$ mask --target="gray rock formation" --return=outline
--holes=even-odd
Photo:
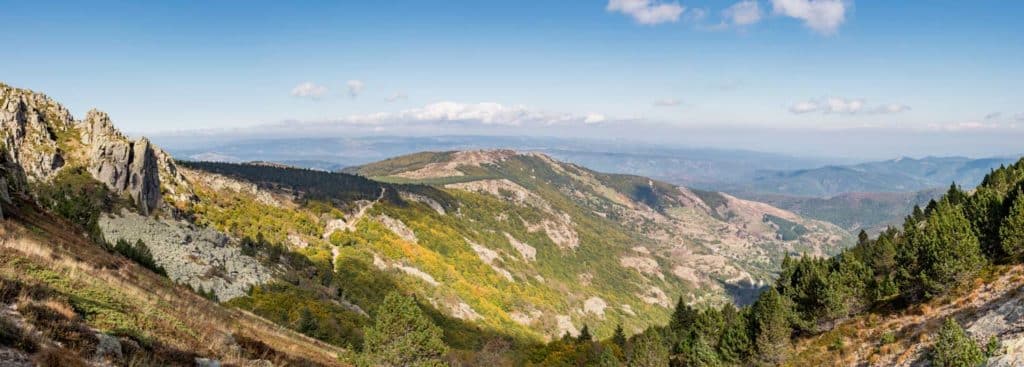
[[[158,209],[163,201],[163,191],[168,194],[170,200],[187,201],[195,199],[190,186],[175,165],[171,157],[144,138],[132,140],[115,129],[108,115],[96,110],[89,111],[81,121],[75,121],[69,111],[45,95],[0,84],[0,154],[30,182],[46,181],[64,167],[73,165],[86,167],[91,175],[115,192],[128,194],[136,203],[140,212],[147,215]]]
[[[161,202],[159,168],[155,151],[151,143],[145,137],[132,142],[114,128],[107,114],[96,110],[90,110],[80,125],[82,143],[91,147],[88,158],[90,174],[116,192],[128,193],[136,203],[140,212],[147,215],[156,209]]]
[[[42,180],[50,177],[66,163],[58,142],[58,133],[72,128],[73,120],[69,111],[44,95],[9,87],[0,83],[0,137],[2,141],[0,145],[6,152],[12,163],[21,167],[30,180]]]
[[[272,279],[272,271],[259,263],[256,259],[242,254],[240,248],[226,235],[208,228],[199,228],[187,222],[178,220],[161,220],[124,211],[119,215],[105,215],[100,218],[99,224],[105,238],[111,242],[123,239],[132,242],[142,240],[149,248],[156,263],[165,269],[169,277],[176,282],[190,285],[195,289],[212,290],[221,301],[245,295],[250,286],[265,283]]]

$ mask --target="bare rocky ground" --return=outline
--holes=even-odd
[[[104,237],[111,243],[123,239],[133,243],[137,240],[142,240],[149,248],[157,264],[164,268],[171,279],[179,283],[187,284],[193,288],[213,291],[221,301],[245,295],[250,286],[270,281],[273,276],[272,271],[262,265],[254,258],[244,255],[232,239],[221,233],[211,229],[197,227],[185,221],[158,219],[124,211],[117,215],[105,215],[101,217],[100,224]]]
[[[871,314],[853,319],[839,325],[834,333],[826,333],[797,343],[798,355],[795,363],[823,363],[827,365],[875,366],[929,366],[928,358],[935,334],[944,320],[950,316],[963,325],[970,337],[983,346],[994,336],[1002,346],[1000,354],[989,359],[986,365],[1003,367],[1024,366],[1024,278],[1024,266],[1018,265],[1005,269],[989,282],[978,281],[970,287],[970,291],[960,295],[919,305],[902,312],[886,315]],[[841,336],[845,347],[840,351],[830,351],[828,345],[834,342],[837,335]],[[890,333],[897,337],[895,342],[887,344],[880,343],[885,333]]]

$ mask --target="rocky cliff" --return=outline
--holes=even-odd
[[[144,138],[131,139],[115,129],[108,114],[95,110],[90,110],[82,120],[76,120],[68,110],[45,95],[0,84],[0,138],[4,160],[9,162],[10,176],[22,177],[28,182],[46,181],[63,168],[70,166],[84,166],[91,175],[117,193],[130,196],[141,213],[147,215],[159,209],[163,200],[162,181],[169,200],[179,201],[188,199],[190,195],[187,182],[178,172],[171,157]]]

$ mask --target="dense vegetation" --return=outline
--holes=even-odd
[[[303,198],[315,200],[329,200],[335,203],[349,203],[359,200],[375,200],[382,195],[385,200],[395,204],[405,204],[399,195],[400,190],[429,197],[450,209],[453,204],[451,198],[441,191],[428,186],[393,184],[374,181],[361,176],[351,174],[259,164],[241,164],[214,162],[178,161],[182,166],[237,178],[269,187],[300,193]]]
[[[95,241],[103,243],[102,235],[99,228],[98,222],[100,215],[104,212],[112,212],[120,202],[105,185],[97,181],[82,167],[70,167],[60,171],[48,182],[38,184],[31,188],[37,201],[41,206],[54,213],[81,227]]]
[[[783,363],[791,356],[793,339],[827,331],[846,318],[870,310],[896,310],[949,294],[979,274],[986,265],[1021,262],[1024,249],[1024,159],[1015,164],[992,171],[971,196],[954,185],[938,200],[930,202],[925,209],[916,208],[906,219],[901,229],[890,228],[873,239],[862,231],[857,245],[832,258],[786,258],[777,282],[759,296],[752,306],[737,310],[732,305],[698,310],[680,301],[668,326],[651,328],[627,341],[619,362],[630,366],[653,365],[666,366],[774,365]],[[950,318],[941,329],[930,359],[935,366],[977,366],[994,348],[983,348],[968,338],[956,322]],[[599,363],[598,356],[592,356],[564,364],[583,366]],[[658,340],[671,353],[659,353],[657,347],[650,347],[651,340]],[[588,350],[591,346],[575,344],[572,351]]]

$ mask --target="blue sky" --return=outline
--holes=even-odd
[[[108,111],[120,127],[135,134],[152,134],[201,129],[243,129],[272,133],[297,124],[334,133],[474,133],[609,136],[672,142],[674,135],[719,131],[715,146],[744,148],[752,136],[730,142],[726,137],[739,132],[797,137],[755,148],[818,155],[819,150],[801,150],[798,137],[827,135],[839,141],[850,132],[915,138],[904,151],[888,145],[877,154],[1016,154],[1024,125],[1024,32],[1020,22],[1024,1],[866,1],[844,0],[678,1],[636,0],[570,1],[417,1],[279,2],[243,1],[119,2],[0,1],[0,39],[6,51],[0,59],[0,81],[44,92],[67,104],[79,117],[92,106]],[[846,146],[840,155],[872,148],[862,144]]]

